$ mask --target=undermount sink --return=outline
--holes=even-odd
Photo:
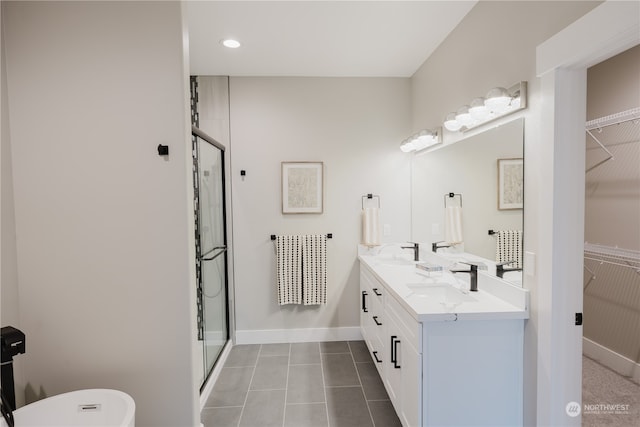
[[[407,284],[407,286],[411,292],[410,296],[414,295],[419,297],[431,299],[436,302],[446,305],[455,305],[468,302],[477,302],[477,299],[468,294],[464,293],[447,283],[432,283],[428,284],[422,283],[416,283],[412,284]]]
[[[376,257],[376,261],[381,264],[384,265],[396,265],[403,266],[415,264],[415,262],[409,259],[400,257]]]

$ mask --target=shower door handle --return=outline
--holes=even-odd
[[[209,261],[213,260],[219,256],[220,255],[226,252],[226,246],[223,245],[223,246],[214,247],[209,253],[216,250],[221,250],[214,255],[210,257],[202,257],[201,256],[200,261]]]

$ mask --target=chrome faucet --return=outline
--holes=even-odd
[[[419,243],[408,242],[411,243],[412,243],[413,246],[403,246],[400,248],[405,249],[412,249],[414,252],[414,261],[419,261]]]
[[[464,263],[470,265],[470,270],[450,270],[451,273],[469,273],[470,275],[470,288],[469,290],[473,292],[477,292],[478,290],[477,286],[478,274],[478,267],[476,264]]]
[[[433,242],[432,245],[432,252],[436,253],[438,248],[448,248],[451,246],[449,245],[437,245],[440,243],[445,243],[444,241],[440,241],[438,242]]]
[[[522,268],[511,268],[505,269],[504,266],[510,264],[514,263],[516,261],[507,261],[505,262],[496,264],[496,276],[502,279],[505,272],[516,271],[522,271]]]

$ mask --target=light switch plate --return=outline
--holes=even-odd
[[[390,236],[391,234],[391,228],[390,224],[384,224],[383,227],[383,236]]]
[[[526,275],[531,277],[535,276],[536,268],[536,254],[532,252],[525,252],[524,264],[525,270]]]

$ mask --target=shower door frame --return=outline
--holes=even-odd
[[[226,342],[228,343],[231,338],[230,315],[229,280],[228,236],[227,231],[227,200],[225,156],[226,147],[195,126],[192,126],[192,145],[194,192],[195,233],[196,251],[195,257],[196,267],[196,280],[197,310],[199,319],[198,324],[198,341],[202,341],[203,361],[203,380],[199,390],[202,392],[218,361],[223,353],[226,343],[222,347],[210,369],[207,367],[206,344],[204,325],[205,321],[204,317],[203,282],[201,242],[200,233],[201,228],[199,166],[199,153],[198,138],[220,150],[221,160],[222,207],[223,239],[224,250],[216,257],[223,256],[225,270],[223,287],[225,295],[224,302],[224,315]]]

